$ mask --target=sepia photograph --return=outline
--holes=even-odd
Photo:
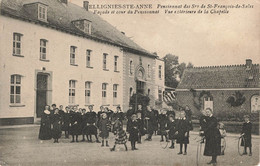
[[[260,166],[259,157],[260,72],[260,0],[254,0],[139,0],[0,0],[0,166],[207,166]]]

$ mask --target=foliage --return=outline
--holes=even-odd
[[[205,97],[210,97],[212,101],[213,97],[209,91],[204,91],[204,90],[200,92],[199,96],[197,96],[197,91],[193,89],[190,89],[190,93],[191,91],[193,95],[193,103],[194,107],[198,108],[196,109],[200,111],[202,107],[203,103],[203,100],[201,100]]]
[[[179,63],[179,57],[172,54],[168,54],[162,59],[164,59],[165,65],[165,85],[169,87],[176,88],[179,82],[181,77],[182,77],[184,70],[187,68],[193,67],[194,66],[190,63],[189,62],[187,66],[186,63]]]
[[[226,102],[230,104],[232,107],[236,107],[240,106],[244,103],[246,99],[245,97],[241,92],[237,91],[236,90],[235,94],[231,95],[227,100]]]
[[[148,96],[140,94],[141,93],[136,93],[138,94],[133,94],[130,99],[130,103],[128,104],[132,105],[133,108],[137,108],[137,105],[142,105],[142,108],[146,108],[147,105],[149,105],[150,99]]]

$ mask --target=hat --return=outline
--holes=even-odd
[[[132,118],[138,116],[136,114],[132,114],[131,118],[132,116]]]

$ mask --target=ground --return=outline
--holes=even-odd
[[[137,144],[138,151],[132,151],[130,148],[130,143],[128,142],[129,151],[124,151],[124,146],[118,146],[115,152],[110,152],[109,147],[101,147],[101,144],[95,143],[79,142],[81,143],[70,143],[70,139],[64,139],[64,134],[58,144],[53,142],[53,140],[43,141],[38,139],[39,126],[35,125],[30,126],[10,127],[11,128],[5,127],[0,128],[0,166],[9,165],[34,166],[39,166],[44,165],[48,166],[65,165],[71,166],[84,165],[88,165],[90,166],[95,165],[110,166],[114,165],[119,166],[132,166],[136,165],[149,166],[191,166],[196,164],[197,140],[199,140],[198,133],[196,132],[191,132],[190,137],[190,143],[188,146],[188,153],[186,156],[182,155],[176,155],[179,151],[179,145],[176,145],[176,149],[168,149],[170,148],[163,149],[160,144],[160,136],[154,136],[152,141],[147,142],[143,141],[142,144]],[[239,156],[237,150],[238,135],[234,134],[230,134],[226,137],[227,147],[224,156],[218,157],[218,166],[225,166],[231,165],[240,166],[246,166],[257,165],[259,162],[259,136],[253,136],[252,142],[253,144],[253,156]],[[211,159],[209,157],[202,156],[200,166],[205,165]],[[111,132],[109,142],[111,148],[113,145],[113,137]]]

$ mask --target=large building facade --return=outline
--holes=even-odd
[[[139,85],[138,81],[145,82],[145,92],[150,88],[151,102],[152,105],[158,97],[156,86],[156,68],[161,68],[162,80],[164,80],[164,63],[157,65],[158,57],[148,52],[140,47],[122,33],[96,15],[88,10],[88,3],[86,0],[82,7],[69,3],[65,0],[1,0],[0,31],[0,91],[1,95],[0,102],[0,124],[9,124],[32,123],[40,117],[45,105],[50,105],[54,103],[58,105],[71,106],[78,105],[81,109],[90,105],[94,105],[95,112],[99,110],[99,106],[106,106],[113,110],[118,106],[122,107],[125,112],[128,108],[130,88],[134,90],[141,89],[135,85]],[[159,86],[164,88],[164,81]]]

